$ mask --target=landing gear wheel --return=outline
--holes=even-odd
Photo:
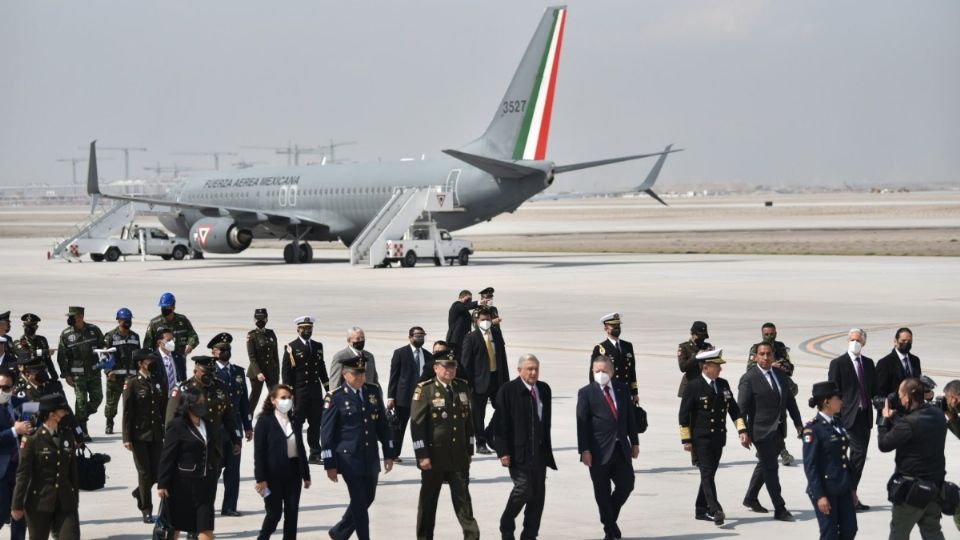
[[[290,264],[294,263],[294,248],[292,243],[285,245],[283,252],[283,256],[285,263]]]
[[[309,263],[313,261],[313,251],[312,246],[306,243],[300,244],[299,262],[304,263]]]
[[[194,250],[192,254],[191,258],[195,260],[200,260],[204,259],[204,253],[200,250]]]
[[[435,256],[434,261],[435,266],[442,266],[443,264],[443,259],[440,257],[436,257]]]
[[[401,267],[415,267],[417,260],[417,255],[413,250],[409,250],[401,261]]]
[[[457,258],[458,262],[461,266],[465,266],[469,264],[469,259],[470,255],[468,249],[462,249],[459,253]]]

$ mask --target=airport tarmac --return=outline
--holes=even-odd
[[[542,361],[542,377],[555,391],[553,438],[559,470],[549,472],[541,539],[582,539],[603,537],[587,471],[578,461],[574,414],[577,389],[585,383],[589,351],[603,336],[599,317],[614,310],[623,314],[624,338],[635,343],[642,404],[649,413],[650,429],[641,438],[635,490],[623,510],[620,523],[625,539],[814,538],[818,531],[801,466],[780,468],[785,500],[797,523],[779,523],[770,516],[750,513],[740,503],[756,459],[731,437],[716,482],[728,518],[723,528],[692,518],[699,477],[679,443],[676,344],[686,339],[692,320],[707,320],[712,342],[725,350],[724,376],[734,384],[744,370],[747,350],[758,339],[762,322],[775,322],[795,361],[801,412],[806,420],[815,414],[805,405],[812,383],[825,379],[829,360],[843,351],[846,329],[862,325],[870,334],[864,353],[876,360],[890,352],[895,328],[906,325],[915,331],[915,349],[928,373],[941,385],[960,375],[953,348],[960,333],[960,262],[957,258],[606,254],[479,252],[468,266],[367,269],[349,267],[344,251],[318,250],[319,262],[303,266],[282,264],[278,249],[256,249],[237,256],[210,256],[207,260],[70,264],[42,259],[49,239],[5,239],[0,249],[5,263],[0,309],[36,313],[43,318],[39,332],[56,341],[68,305],[85,305],[88,319],[109,331],[114,313],[121,305],[134,311],[134,329],[142,334],[162,291],[175,292],[179,311],[191,318],[204,344],[216,332],[226,330],[239,337],[252,326],[253,308],[266,307],[282,342],[294,338],[293,318],[307,313],[318,317],[314,338],[323,342],[328,359],[345,344],[345,329],[356,324],[366,329],[368,349],[375,354],[381,379],[387,380],[391,350],[406,343],[407,329],[414,324],[426,327],[428,342],[445,337],[448,308],[460,289],[495,286],[511,366],[522,353],[535,353]],[[150,536],[129,494],[136,481],[131,455],[121,447],[120,435],[104,436],[102,409],[91,421],[94,451],[112,455],[106,489],[81,494],[80,519],[83,539],[130,539]],[[404,444],[405,463],[382,477],[371,515],[373,538],[414,538],[419,479],[408,438]],[[511,487],[509,476],[494,457],[477,457],[470,472],[474,511],[485,538],[496,537],[499,517]],[[886,538],[891,511],[884,489],[893,468],[893,455],[878,452],[874,432],[860,494],[873,511],[859,515],[860,538]],[[346,487],[328,481],[320,467],[312,467],[314,485],[302,495],[299,538],[323,538],[347,506]],[[239,518],[217,518],[217,537],[255,538],[263,517],[262,501],[252,488],[252,446],[244,445]],[[461,537],[448,497],[441,495],[436,538]],[[959,441],[947,438],[948,477],[957,480]],[[942,521],[947,538],[960,537],[951,520]],[[790,437],[789,448],[799,458],[801,442]],[[245,367],[244,353],[234,358]]]

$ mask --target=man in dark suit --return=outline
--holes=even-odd
[[[872,359],[861,355],[861,351],[866,342],[867,334],[863,329],[855,328],[848,332],[848,345],[847,352],[832,360],[829,365],[828,380],[836,385],[840,392],[843,402],[841,418],[850,439],[850,464],[856,511],[870,510],[868,506],[861,503],[856,493],[862,474],[873,426],[873,413],[871,398],[877,394],[877,375],[875,365]]]
[[[491,400],[496,409],[495,398],[499,389],[509,379],[504,341],[500,332],[492,323],[492,315],[486,308],[482,308],[477,317],[478,329],[469,333],[464,340],[460,360],[463,370],[462,377],[469,382],[473,393],[471,397],[473,414],[474,429],[476,436],[476,451],[480,454],[489,454],[493,451],[487,446],[487,436],[485,418],[487,402]]]
[[[628,385],[633,400],[638,404],[639,396],[636,369],[636,360],[632,343],[625,340],[620,339],[621,331],[621,318],[619,313],[612,313],[603,317],[602,321],[607,338],[594,347],[591,356],[590,382],[592,382],[592,359],[599,355],[609,356],[613,360],[614,368],[614,380],[623,382]]]
[[[742,377],[739,384],[738,403],[741,412],[746,420],[747,433],[751,441],[756,445],[759,461],[752,476],[743,504],[755,512],[766,513],[767,509],[761,506],[758,499],[760,489],[765,484],[775,509],[774,518],[781,521],[794,521],[792,514],[787,510],[781,491],[778,473],[778,460],[786,430],[786,416],[789,412],[797,433],[801,433],[802,421],[795,398],[790,390],[791,379],[784,371],[773,368],[774,352],[772,344],[765,342],[758,344],[755,356],[758,365]]]
[[[312,340],[314,317],[302,316],[294,320],[299,336],[286,345],[281,365],[281,377],[284,384],[294,388],[295,416],[301,424],[308,421],[307,442],[310,453],[308,460],[311,464],[322,464],[320,438],[324,393],[329,392],[329,380],[324,359],[322,343]]]
[[[579,389],[577,401],[577,426],[578,448],[582,463],[589,468],[595,497],[605,534],[604,539],[611,540],[623,536],[616,522],[621,509],[634,487],[635,476],[631,461],[639,456],[639,445],[634,408],[627,385],[613,380],[614,369],[611,360],[605,356],[597,356],[593,362],[593,372],[594,382]],[[611,494],[611,480],[614,488]]]
[[[412,398],[418,383],[430,379],[433,375],[433,355],[423,347],[426,334],[422,327],[414,326],[408,330],[409,344],[395,350],[392,356],[387,394],[387,410],[394,410],[400,423],[399,433],[395,433],[395,456],[398,463],[404,435],[410,416]]]
[[[509,469],[514,485],[500,520],[500,531],[503,538],[514,539],[515,521],[520,511],[525,508],[521,540],[535,540],[538,534],[544,505],[546,468],[557,469],[553,454],[550,434],[552,411],[552,393],[549,385],[539,380],[540,361],[532,354],[525,354],[520,358],[517,369],[519,376],[502,387],[497,395],[497,418],[495,426],[495,445],[501,464]]]
[[[457,301],[453,302],[448,313],[448,330],[446,336],[446,341],[453,350],[455,354],[459,355],[461,346],[466,335],[470,332],[472,323],[472,316],[471,311],[479,306],[478,302],[472,300],[472,293],[468,290],[462,290],[459,294]]]
[[[894,349],[886,356],[876,362],[876,397],[886,398],[889,394],[898,392],[900,384],[903,380],[913,377],[918,378],[922,375],[920,359],[911,353],[913,337],[912,331],[905,327],[897,330],[895,334]]]
[[[167,399],[175,388],[187,379],[186,370],[186,360],[183,354],[175,351],[175,341],[173,329],[162,327],[156,331],[157,339],[153,345],[155,358],[151,365],[151,377],[155,384],[160,384]],[[152,345],[144,343],[146,349]]]
[[[11,540],[24,540],[26,532],[26,520],[22,518],[18,520],[12,520],[10,514],[11,503],[16,481],[16,475],[19,459],[20,436],[29,434],[32,429],[28,422],[19,421],[15,410],[17,398],[12,395],[14,382],[13,373],[6,369],[0,368],[0,529],[4,524],[11,523]]]

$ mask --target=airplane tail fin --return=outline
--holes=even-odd
[[[501,159],[526,160],[545,160],[561,48],[567,15],[566,5],[547,8],[500,104],[494,117],[483,136],[477,141],[481,146],[477,148],[469,148],[483,155]]]

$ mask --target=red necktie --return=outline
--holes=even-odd
[[[618,414],[616,406],[610,391],[610,385],[604,387],[604,394],[607,402],[615,418],[618,418]]]

